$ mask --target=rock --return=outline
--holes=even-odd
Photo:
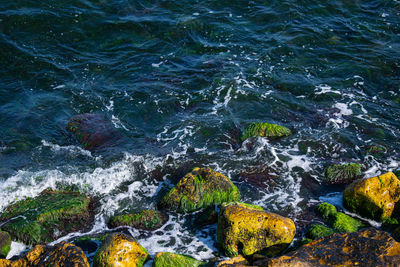
[[[217,264],[216,267],[234,267],[245,266],[249,264],[249,263],[243,256],[239,255],[239,256],[232,258],[231,259],[222,261]]]
[[[387,152],[387,148],[383,146],[379,145],[371,145],[373,146],[369,146],[366,152],[367,155],[372,155],[380,157],[384,156]]]
[[[209,168],[194,168],[191,172],[185,175],[173,189],[162,198],[158,206],[163,209],[169,209],[176,210],[180,212],[190,212],[213,205],[220,204],[224,202],[235,201],[239,199],[240,195],[239,191],[229,178]]]
[[[305,234],[307,238],[309,238],[313,240],[328,236],[334,233],[333,229],[330,228],[320,224],[313,224],[315,225],[311,225],[307,230],[306,234]]]
[[[137,213],[123,215],[115,216],[110,219],[109,224],[110,228],[115,228],[121,226],[129,226],[133,228],[147,230],[151,231],[159,228],[167,222],[168,216],[158,211],[152,210],[145,210]]]
[[[134,238],[122,233],[116,233],[112,234],[109,234],[104,240],[98,251],[94,257],[93,264],[94,266],[103,267],[116,266],[123,267],[134,266],[141,267],[150,257],[148,253]]]
[[[400,262],[400,243],[396,242],[388,233],[371,228],[359,232],[336,234],[313,241],[286,255],[276,258],[266,259],[253,264],[259,266],[278,267],[291,267],[296,266],[300,267],[329,266],[399,266]]]
[[[237,202],[238,203],[222,203],[218,221],[217,236],[219,246],[226,255],[231,257],[240,254],[245,256],[254,254],[256,252],[266,253],[270,255],[274,255],[287,247],[293,240],[296,230],[295,224],[292,220],[273,213],[263,211],[261,207]]]
[[[246,127],[244,132],[241,137],[242,142],[243,141],[249,138],[256,137],[266,137],[272,139],[280,138],[281,137],[288,136],[292,134],[291,130],[286,127],[274,124],[268,123],[261,123],[253,122]]]
[[[191,257],[183,255],[167,252],[158,252],[154,258],[153,267],[177,267],[186,266],[191,267],[204,266],[207,264],[205,263],[197,260]]]
[[[76,192],[44,190],[39,196],[32,198],[28,198],[7,206],[0,215],[0,222],[4,222],[2,229],[10,233],[12,239],[22,242],[29,245],[33,245],[39,243],[47,243],[53,241],[59,237],[68,233],[79,231],[90,227],[94,219],[93,207],[94,205],[92,199]]]
[[[361,178],[361,164],[351,163],[349,164],[334,164],[328,167],[325,172],[326,181],[331,184],[348,184],[360,178]]]
[[[54,246],[49,246],[37,245],[30,251],[24,256],[18,259],[14,260],[0,260],[0,267],[40,266],[46,266],[69,267],[71,266],[76,267],[88,267],[90,266],[86,256],[82,250],[82,249],[72,244],[64,242],[59,243]]]
[[[69,131],[75,134],[84,149],[91,150],[102,148],[116,141],[121,138],[120,134],[114,127],[111,122],[106,120],[102,115],[98,114],[88,113],[73,116],[69,121],[66,128]]]
[[[330,224],[335,232],[353,232],[357,231],[362,228],[366,226],[358,220],[351,217],[341,212],[337,212],[336,207],[330,204],[326,203],[322,203],[317,206],[317,212],[320,213],[324,220],[329,224]]]
[[[4,231],[0,231],[0,258],[6,258],[11,247],[11,239],[10,234]]]
[[[194,220],[193,224],[197,227],[201,227],[212,224],[217,223],[218,219],[218,214],[214,206],[212,206],[205,208],[205,209],[194,216]]]
[[[343,194],[343,204],[349,211],[354,212],[362,216],[376,220],[381,221],[387,217],[391,217],[394,210],[396,202],[398,202],[400,198],[400,182],[393,172],[389,172],[379,176],[355,181],[346,188]]]

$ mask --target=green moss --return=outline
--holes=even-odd
[[[374,145],[369,147],[366,153],[372,155],[370,154],[375,155],[376,155],[380,156],[386,153],[387,151],[386,147],[382,146]]]
[[[53,191],[47,190],[42,192],[39,196],[19,201],[7,207],[0,216],[0,221],[8,221],[1,227],[5,230],[8,231],[15,240],[31,245],[38,243],[46,243],[58,238],[59,234],[63,235],[72,232],[87,228],[93,220],[92,203],[91,199],[76,192]]]
[[[386,231],[392,232],[393,230],[399,226],[399,223],[397,219],[388,217],[382,220],[382,229]]]
[[[313,240],[316,239],[322,238],[323,237],[328,236],[334,233],[334,230],[330,228],[320,224],[315,224],[311,226],[307,229],[306,236],[307,237]]]
[[[220,173],[216,172],[209,168],[194,168],[191,172],[185,175],[173,189],[162,198],[159,204],[161,208],[173,209],[182,212],[190,212],[225,202],[237,201],[240,196],[239,190],[237,188],[228,178]]]
[[[361,177],[361,164],[349,163],[351,164],[343,164],[341,165],[335,164],[328,167],[325,172],[325,176],[328,183],[335,184],[343,184],[350,183],[355,180]]]
[[[147,210],[136,213],[123,215],[115,216],[110,219],[109,226],[113,228],[120,226],[128,226],[139,229],[150,230],[154,230],[159,228],[168,220],[167,216],[158,211],[150,210]]]
[[[257,205],[251,204],[240,202],[227,202],[222,204],[222,207],[225,207],[229,205],[237,205],[252,209],[263,211],[264,209],[261,207]]]
[[[326,203],[322,203],[317,206],[317,212],[321,215],[324,220],[328,220],[330,216],[331,215],[337,213],[337,211],[336,207],[330,204],[325,202]]]
[[[11,238],[8,232],[0,231],[0,259],[2,258],[6,258],[11,248]]]
[[[186,266],[191,267],[204,266],[207,264],[205,263],[197,260],[191,257],[183,255],[171,253],[169,252],[160,252],[155,256],[153,264],[153,267],[177,267]]]
[[[241,137],[241,141],[243,141],[249,138],[261,136],[259,137],[267,137],[272,139],[291,135],[292,134],[291,130],[286,127],[274,124],[268,123],[259,123],[256,122],[249,124],[246,128],[242,136]]]

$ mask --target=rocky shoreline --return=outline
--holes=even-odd
[[[311,221],[304,229],[298,228],[292,219],[264,210],[259,206],[240,202],[240,192],[228,177],[208,167],[195,167],[189,172],[168,192],[161,197],[156,210],[146,210],[125,214],[117,214],[109,219],[108,226],[112,229],[110,233],[98,236],[90,236],[75,240],[71,243],[62,242],[52,246],[48,244],[69,233],[86,231],[92,227],[96,210],[96,200],[91,196],[85,196],[78,192],[70,191],[45,190],[36,197],[18,201],[6,207],[0,215],[0,267],[11,266],[90,266],[88,259],[83,250],[91,242],[95,244],[93,266],[143,266],[151,257],[145,248],[131,236],[121,231],[125,226],[146,231],[154,231],[166,223],[170,211],[190,215],[196,211],[196,224],[201,226],[217,223],[217,233],[215,237],[220,252],[217,258],[206,261],[195,260],[196,255],[183,255],[160,251],[153,259],[153,267],[176,266],[363,266],[398,266],[400,262],[400,181],[394,172],[388,172],[375,177],[362,178],[362,164],[355,163],[329,166],[326,170],[326,183],[331,184],[347,184],[343,196],[343,205],[349,212],[341,211],[335,206],[328,203],[321,203],[310,209],[317,214],[315,221]],[[102,118],[95,114],[82,114],[72,118],[67,129],[73,133],[84,148],[92,150],[101,149],[123,138]],[[256,137],[275,139],[291,135],[291,130],[282,126],[266,123],[251,123],[240,137],[241,141]],[[11,241],[20,241],[34,248],[22,256],[5,259],[10,251]],[[373,220],[382,225],[379,229],[371,225],[369,220]],[[380,148],[372,149],[369,153],[381,152]]]

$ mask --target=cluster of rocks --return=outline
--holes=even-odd
[[[326,203],[319,204],[315,209],[323,222],[310,225],[303,234],[304,238],[299,242],[293,242],[296,234],[296,224],[289,218],[264,210],[258,206],[240,202],[240,192],[228,177],[209,168],[195,167],[181,179],[158,203],[158,210],[146,210],[128,214],[120,214],[110,218],[107,225],[111,228],[128,227],[152,231],[162,227],[168,220],[168,212],[190,213],[201,210],[199,224],[203,225],[217,222],[217,233],[216,238],[221,254],[232,258],[224,261],[217,259],[206,262],[197,260],[189,256],[166,252],[159,252],[153,259],[153,267],[178,266],[330,266],[396,266],[400,264],[400,243],[396,242],[400,236],[399,213],[400,182],[394,173],[390,172],[376,177],[361,179],[361,167],[356,164],[330,166],[326,172],[327,179],[332,183],[349,183],[343,194],[343,204],[346,209],[363,217],[382,222],[384,231],[369,226],[367,221],[363,221],[340,211],[333,205]],[[89,266],[88,259],[80,246],[83,242],[68,243],[62,242],[53,246],[45,245],[71,232],[84,231],[93,224],[96,202],[93,198],[76,192],[45,190],[39,196],[18,201],[8,206],[0,215],[0,267],[7,266]],[[95,253],[92,266],[141,266],[152,257],[132,236],[117,231],[97,238],[101,244]],[[87,124],[97,117],[83,114],[73,118],[68,125],[68,129],[77,134],[84,147],[93,149],[102,146],[113,138],[112,130],[107,131],[108,138],[101,137],[101,130],[86,132]],[[252,123],[241,136],[242,141],[248,138],[259,136],[273,138],[283,137],[292,134],[288,128],[267,123]],[[11,240],[18,241],[33,246],[32,250],[19,258],[5,259],[10,250]]]

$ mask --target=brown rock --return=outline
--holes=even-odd
[[[253,264],[259,266],[278,267],[291,267],[295,266],[299,267],[318,266],[400,266],[400,243],[395,241],[387,232],[379,231],[373,228],[371,228],[358,232],[339,234],[334,234],[330,236],[313,241],[303,246],[298,250],[283,256],[271,259],[263,260]]]

